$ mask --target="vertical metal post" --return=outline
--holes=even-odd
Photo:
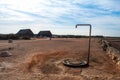
[[[90,27],[89,32],[89,41],[88,50],[87,63],[88,67],[89,65],[90,54],[91,50],[90,52],[91,48],[90,50],[91,46],[90,48],[91,42],[91,31],[92,27],[91,24],[78,24],[75,26],[77,29],[77,26],[89,26]]]

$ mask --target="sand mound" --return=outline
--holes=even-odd
[[[68,56],[67,52],[54,52],[52,53],[40,53],[32,55],[31,58],[27,59],[25,63],[25,70],[30,71],[35,67],[38,67],[42,69],[40,70],[44,73],[48,73],[44,71],[46,70],[43,69],[50,69],[48,70],[52,69],[55,71],[56,71],[55,73],[56,73],[58,72],[56,70],[60,70],[59,69],[55,67],[55,66],[57,65],[54,65],[55,61],[57,61],[61,59],[61,58],[65,58],[66,56],[67,54]],[[52,68],[53,65],[54,67],[55,68]],[[51,70],[50,73],[52,73]]]

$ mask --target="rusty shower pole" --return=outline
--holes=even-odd
[[[87,60],[87,64],[89,67],[89,62],[90,54],[91,46],[90,48],[91,42],[91,31],[92,27],[91,24],[78,24],[74,27],[77,28],[79,26],[89,26],[90,27],[89,32],[89,39],[88,52]]]

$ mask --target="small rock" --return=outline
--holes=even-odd
[[[8,43],[12,43],[13,41],[14,40],[10,39],[9,38]]]
[[[117,68],[120,69],[120,61],[118,61],[117,64]]]
[[[7,51],[4,51],[0,52],[0,57],[9,57],[13,55],[9,52]]]
[[[112,57],[113,62],[115,62],[116,64],[117,60],[117,56],[113,54]]]

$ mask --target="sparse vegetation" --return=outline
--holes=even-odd
[[[20,37],[14,34],[0,34],[0,40],[7,40],[9,39],[18,40],[19,38]]]
[[[25,37],[22,37],[22,39],[26,40],[30,40],[31,38],[27,36],[23,36]]]
[[[119,70],[116,70],[116,66],[115,65],[110,58],[106,55],[105,56],[105,51],[103,51],[101,47],[97,42],[98,39],[92,39],[91,53],[90,58],[90,66],[87,68],[72,68],[64,66],[62,62],[64,61],[64,59],[72,58],[78,60],[85,59],[86,61],[87,53],[88,39],[84,38],[76,38],[78,39],[72,38],[67,39],[63,38],[53,38],[50,42],[50,40],[43,39],[29,40],[31,41],[25,40],[14,40],[14,42],[12,44],[5,40],[1,40],[0,43],[0,49],[6,51],[6,48],[8,51],[8,48],[12,47],[15,49],[10,49],[9,52],[13,54],[12,55],[11,57],[0,57],[0,61],[1,63],[5,62],[5,67],[3,71],[2,69],[4,68],[0,67],[0,80],[22,80],[20,79],[29,80],[53,80],[68,80],[66,79],[73,80],[87,80],[100,79],[107,80],[114,79],[118,78],[120,73]]]
[[[32,37],[26,36],[21,37],[21,36],[14,34],[0,34],[0,40],[17,40],[21,39],[26,40],[30,40],[31,38]]]

